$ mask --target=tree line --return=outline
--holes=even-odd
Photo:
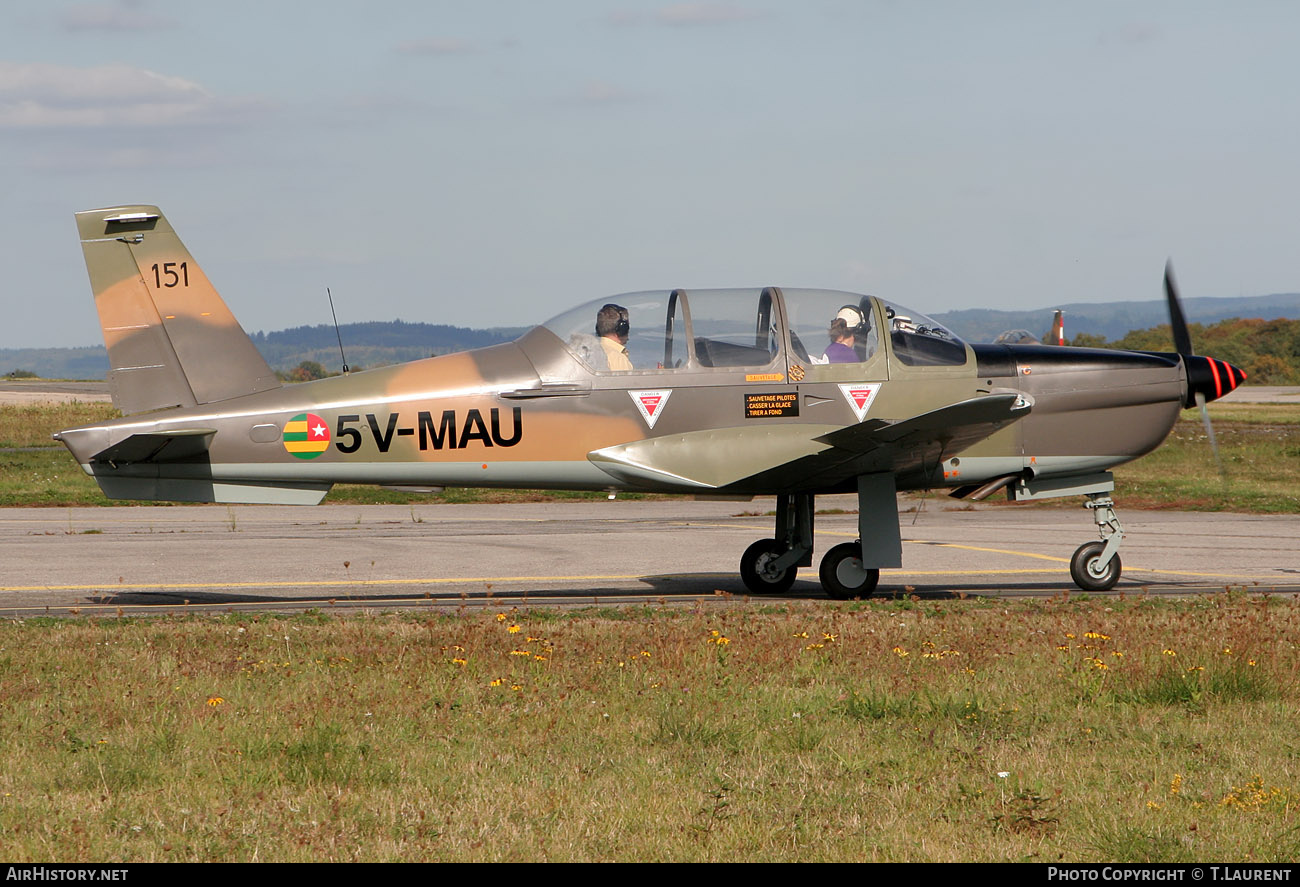
[[[1300,320],[1232,318],[1207,325],[1194,322],[1189,325],[1193,346],[1197,353],[1209,355],[1238,367],[1247,373],[1249,384],[1272,385],[1300,385]],[[1152,328],[1132,331],[1115,341],[1107,341],[1104,336],[1081,333],[1068,340],[1069,345],[1082,347],[1094,347],[1123,350],[1172,352],[1174,348],[1170,324],[1164,324]]]

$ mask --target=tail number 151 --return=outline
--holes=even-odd
[[[161,264],[155,263],[151,266],[155,277],[155,288],[170,288],[179,285],[189,287],[187,263],[166,262]]]

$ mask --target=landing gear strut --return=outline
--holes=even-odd
[[[891,472],[861,475],[856,479],[859,512],[857,541],[836,545],[827,552],[820,565],[819,578],[828,596],[838,600],[870,597],[877,588],[881,568],[901,567],[901,536],[898,521],[895,480]],[[788,591],[796,579],[798,568],[812,566],[814,510],[812,493],[778,494],[775,525],[775,538],[760,540],[748,547],[741,559],[740,572],[746,588],[754,594],[776,594]]]
[[[813,546],[813,495],[808,493],[778,494],[776,514],[776,538],[760,540],[748,547],[741,558],[740,571],[743,582],[750,592],[756,594],[777,594],[787,592],[795,581],[799,566],[810,566]]]
[[[1114,502],[1106,493],[1091,493],[1084,504],[1093,514],[1102,541],[1085,543],[1076,550],[1071,560],[1070,570],[1073,581],[1081,588],[1088,591],[1104,591],[1113,588],[1121,576],[1122,566],[1118,551],[1123,535],[1122,527],[1113,509]]]

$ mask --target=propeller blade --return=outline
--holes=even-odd
[[[1216,437],[1213,430],[1207,407],[1207,401],[1205,395],[1198,391],[1195,395],[1195,399],[1198,406],[1220,477],[1226,484],[1227,478],[1227,472],[1219,451]]]
[[[1164,285],[1168,307],[1175,349],[1178,354],[1186,356],[1195,354],[1192,348],[1190,335],[1181,305],[1171,259],[1166,264],[1164,280]]]

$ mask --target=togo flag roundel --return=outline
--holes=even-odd
[[[283,445],[290,454],[299,459],[314,459],[328,448],[331,438],[329,427],[320,417],[312,413],[302,413],[291,418],[285,425],[283,431]]]

